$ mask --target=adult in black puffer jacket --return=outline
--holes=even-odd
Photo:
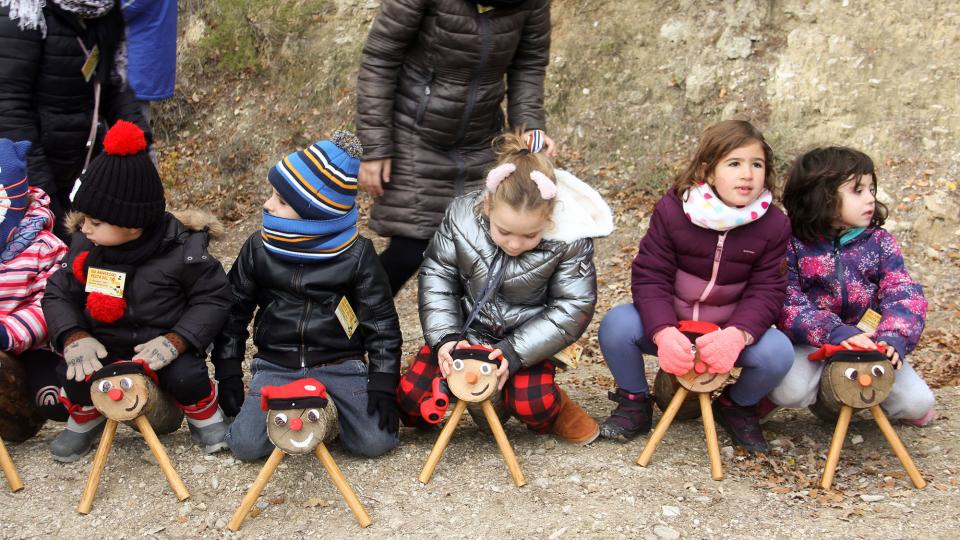
[[[100,84],[99,122],[111,125],[120,118],[134,122],[153,140],[131,92],[125,88],[119,72],[114,67],[116,52],[124,38],[123,20],[118,6],[107,0],[80,3],[52,0],[38,13],[29,13],[28,2],[9,0],[0,9],[0,136],[16,140],[30,140],[33,144],[27,161],[30,183],[43,189],[51,196],[53,213],[60,221],[69,205],[68,195],[87,158],[87,146],[95,111],[95,82]],[[87,55],[96,46],[99,51],[99,61],[89,80],[85,80],[83,70]],[[91,155],[97,156],[106,126],[101,125]],[[66,238],[63,228],[57,225],[56,233]],[[11,19],[10,10],[16,8],[17,19]]]
[[[476,190],[495,158],[490,143],[504,129],[503,98],[508,98],[507,119],[512,128],[544,130],[543,83],[549,56],[550,34],[550,0],[385,0],[368,36],[361,60],[357,89],[357,128],[364,150],[360,176],[361,187],[376,198],[369,220],[370,229],[392,238],[390,247],[380,255],[394,294],[419,267],[423,253],[453,197]],[[547,150],[552,153],[553,141],[547,140]]]

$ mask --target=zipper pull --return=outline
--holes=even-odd
[[[428,85],[424,87],[424,91],[425,95],[429,96],[431,93],[431,89],[429,85]]]

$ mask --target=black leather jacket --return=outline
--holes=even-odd
[[[249,323],[254,314],[254,343],[257,357],[288,368],[295,369],[368,356],[371,383],[378,379],[392,391],[398,379],[402,339],[397,314],[387,279],[370,240],[361,237],[345,252],[330,260],[301,264],[284,261],[268,254],[258,231],[246,241],[229,273],[234,299],[227,322],[215,342],[212,358],[218,379],[241,374]],[[348,337],[336,314],[336,309],[345,296],[360,323],[352,336]]]

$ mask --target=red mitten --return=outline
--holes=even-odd
[[[706,334],[696,339],[696,345],[701,359],[708,367],[708,371],[712,373],[727,373],[732,369],[740,353],[745,348],[745,340],[743,332],[739,329],[734,327],[729,327],[723,330]]]
[[[653,340],[657,346],[657,355],[659,359],[660,367],[665,372],[676,375],[683,375],[692,369],[694,365],[694,355],[691,341],[675,327],[667,327],[653,335]]]

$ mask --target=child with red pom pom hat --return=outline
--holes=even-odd
[[[59,370],[63,384],[61,399],[71,413],[66,428],[51,444],[52,455],[57,461],[72,462],[88,452],[103,426],[103,419],[92,405],[87,377],[102,366],[120,360],[143,360],[158,374],[160,387],[171,394],[185,413],[192,436],[208,453],[225,448],[224,437],[226,430],[216,388],[208,375],[204,352],[224,323],[232,297],[222,265],[206,250],[211,232],[223,229],[212,215],[200,212],[168,214],[161,179],[148,154],[144,133],[133,123],[118,121],[104,137],[104,152],[94,159],[73,190],[73,210],[67,217],[67,228],[74,234],[62,269],[51,276],[42,304],[53,346],[65,356]]]

